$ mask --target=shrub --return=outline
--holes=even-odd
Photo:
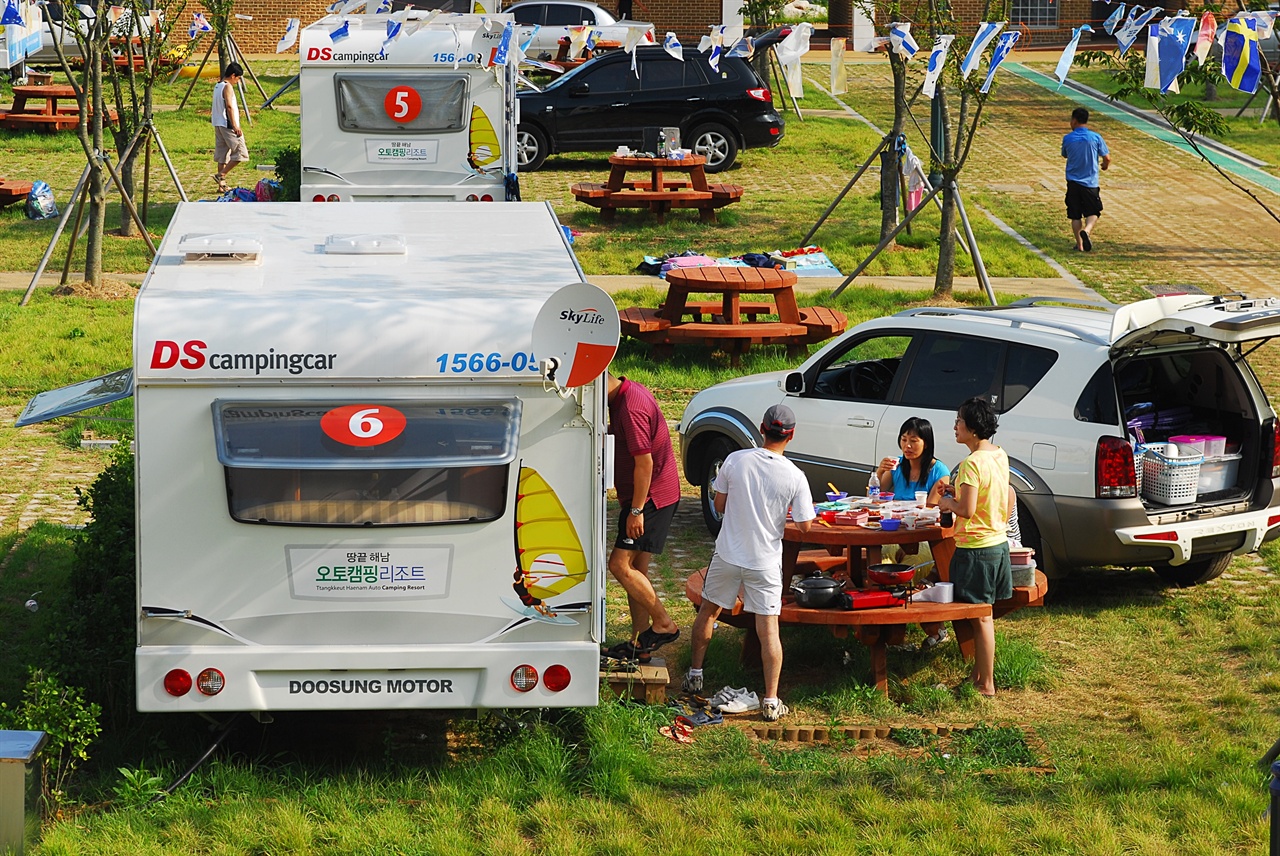
[[[280,183],[280,194],[279,201],[300,201],[301,166],[300,151],[297,147],[290,146],[278,151],[275,158],[275,173]]]
[[[47,741],[42,752],[43,762],[40,766],[43,809],[46,817],[54,817],[65,800],[65,791],[72,774],[82,761],[88,760],[88,747],[102,730],[99,721],[101,706],[84,700],[80,689],[64,686],[57,677],[32,669],[21,703],[14,709],[0,702],[0,728],[46,732]]]

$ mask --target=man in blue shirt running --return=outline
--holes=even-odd
[[[1065,199],[1068,217],[1071,222],[1077,250],[1092,251],[1091,232],[1103,210],[1099,187],[1099,169],[1108,170],[1111,160],[1108,148],[1101,136],[1087,127],[1089,112],[1084,108],[1077,108],[1072,111],[1071,122],[1072,131],[1063,137],[1061,152],[1066,161],[1067,190]]]

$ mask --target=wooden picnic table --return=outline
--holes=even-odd
[[[653,344],[655,357],[669,356],[675,344],[697,344],[727,348],[734,366],[752,344],[781,344],[787,346],[789,356],[797,356],[811,345],[844,331],[848,319],[838,311],[821,307],[798,307],[794,290],[797,278],[794,272],[770,268],[708,266],[671,269],[667,274],[667,296],[660,308],[633,307],[620,312],[622,333]],[[694,294],[717,294],[719,299],[710,303],[690,300]],[[766,302],[743,303],[743,297],[767,298]],[[760,320],[760,315],[777,315],[778,321]]]
[[[705,158],[699,155],[686,155],[682,159],[613,154],[609,157],[610,175],[606,183],[583,182],[572,185],[571,192],[577,200],[600,209],[602,221],[611,222],[618,208],[648,208],[662,224],[666,213],[674,208],[690,208],[698,210],[701,221],[715,221],[717,209],[737,202],[743,194],[743,188],[737,185],[708,183],[705,172]],[[627,173],[634,171],[647,173],[647,180],[628,180]],[[668,180],[668,173],[687,175],[687,179]]]
[[[940,580],[949,582],[949,566],[955,551],[954,527],[935,526],[889,531],[852,524],[815,520],[807,532],[801,530],[795,523],[788,521],[784,530],[782,567],[784,590],[789,586],[803,545],[810,544],[836,549],[845,555],[845,563],[838,574],[860,587],[865,583],[865,570],[867,565],[879,562],[881,547],[893,544],[928,544]]]
[[[78,124],[79,108],[74,87],[68,84],[49,84],[31,85],[13,85],[14,104],[6,110],[0,110],[0,125],[8,129],[39,128],[50,131],[73,129]],[[115,110],[109,110],[109,119],[115,122]],[[72,101],[72,104],[59,106],[58,101]]]

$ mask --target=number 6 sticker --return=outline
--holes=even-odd
[[[391,119],[399,123],[410,123],[419,116],[422,106],[421,97],[416,90],[408,86],[396,86],[389,91],[384,100],[384,110]]]
[[[406,426],[406,417],[402,412],[387,406],[366,404],[354,404],[337,408],[324,414],[319,423],[324,434],[334,440],[345,445],[360,447],[376,446],[391,441],[400,435]]]

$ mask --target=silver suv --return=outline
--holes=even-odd
[[[1280,300],[1229,299],[1175,294],[1122,306],[1044,298],[991,308],[916,308],[861,324],[813,355],[796,371],[761,374],[718,384],[693,396],[682,417],[680,431],[686,479],[701,487],[704,516],[713,533],[719,528],[709,487],[721,461],[732,451],[761,443],[757,423],[767,406],[784,401],[795,411],[799,427],[786,455],[805,471],[817,496],[831,483],[850,492],[863,491],[874,462],[897,453],[898,426],[909,416],[927,417],[935,426],[938,459],[954,467],[965,450],[952,442],[949,430],[958,404],[974,395],[989,397],[1001,418],[995,440],[1009,455],[1024,544],[1036,548],[1038,564],[1051,578],[1086,565],[1151,566],[1163,577],[1182,586],[1204,582],[1222,574],[1232,555],[1253,552],[1280,533],[1280,424],[1245,357],[1264,341],[1280,334]],[[1132,440],[1139,436],[1148,444],[1185,434],[1225,436],[1231,463],[1190,502],[1164,506],[1137,491]]]

